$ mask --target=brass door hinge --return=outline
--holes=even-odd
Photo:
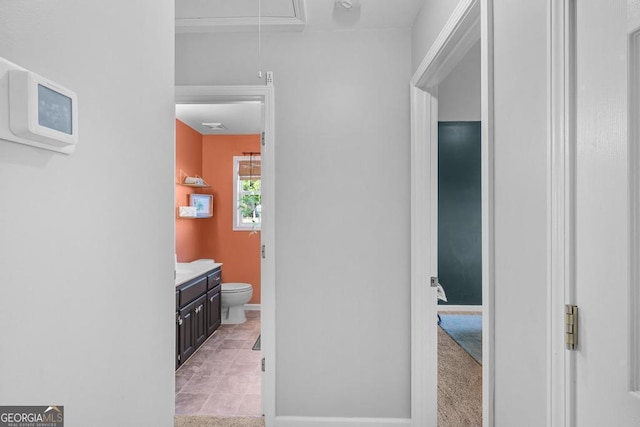
[[[578,340],[578,307],[574,305],[565,305],[565,344],[567,350],[574,350],[577,348]]]

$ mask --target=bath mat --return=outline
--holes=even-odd
[[[252,348],[252,350],[260,351],[261,349],[261,334],[256,341]]]
[[[472,357],[479,363],[482,364],[482,314],[440,314],[441,318],[440,327],[455,341]]]

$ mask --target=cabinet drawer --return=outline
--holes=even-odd
[[[209,295],[217,293],[220,293],[221,289],[221,284],[218,284],[213,288],[208,291],[208,293]]]
[[[215,287],[221,284],[221,270],[219,269],[207,275],[207,290],[210,290]]]
[[[179,303],[181,307],[201,296],[206,292],[207,288],[207,278],[208,277],[204,276],[199,278],[188,284],[180,289],[180,301]]]

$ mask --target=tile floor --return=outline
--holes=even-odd
[[[244,416],[262,416],[260,395],[261,377],[261,351],[251,350],[260,333],[260,311],[246,311],[247,322],[239,325],[222,325],[176,373],[176,404],[175,413],[179,415]]]

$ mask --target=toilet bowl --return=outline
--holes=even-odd
[[[221,283],[221,308],[222,306],[221,321],[222,324],[237,324],[244,323],[246,319],[244,311],[244,304],[248,303],[251,298],[253,293],[253,289],[251,284],[243,283]]]

